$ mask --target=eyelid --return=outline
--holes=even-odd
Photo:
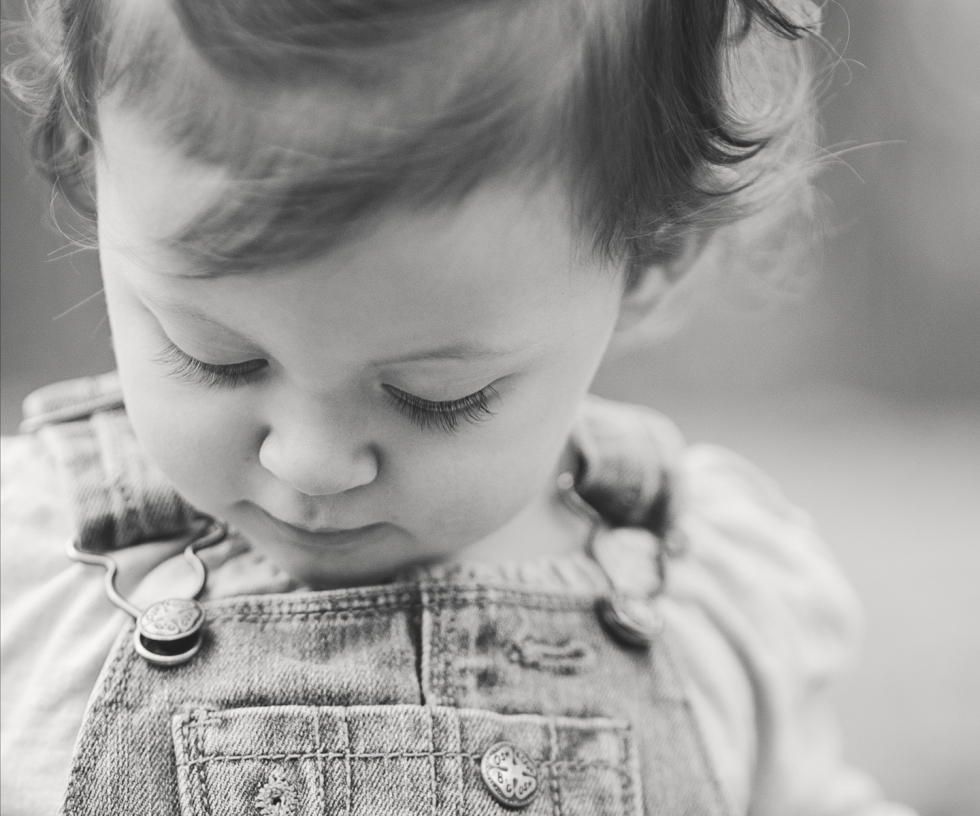
[[[392,405],[408,417],[423,430],[435,426],[449,432],[458,430],[460,419],[472,424],[477,424],[494,416],[496,412],[490,408],[490,401],[499,399],[499,394],[491,383],[478,391],[455,400],[441,401],[428,400],[406,392],[394,386],[386,384],[383,387]]]
[[[477,391],[455,400],[438,401],[428,400],[387,384],[381,385],[389,403],[423,430],[436,427],[450,433],[458,431],[461,420],[474,425],[493,417],[496,412],[489,405],[500,397],[492,383]],[[255,374],[268,366],[268,361],[257,359],[229,365],[219,365],[199,361],[167,338],[165,344],[153,360],[168,367],[167,376],[207,388],[232,388],[252,382]]]
[[[249,382],[256,373],[267,366],[267,361],[258,359],[233,364],[221,365],[201,361],[181,349],[168,337],[164,346],[153,360],[171,367],[169,375],[191,383],[208,387],[232,387]]]

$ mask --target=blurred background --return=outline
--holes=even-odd
[[[853,761],[873,773],[891,796],[916,806],[924,816],[974,816],[980,812],[980,366],[980,1],[845,0],[827,6],[826,38],[845,56],[824,96],[825,145],[864,145],[827,170],[820,183],[831,201],[832,232],[821,267],[808,272],[804,287],[764,294],[750,280],[700,301],[683,329],[652,346],[618,354],[602,368],[595,390],[608,396],[653,405],[674,417],[690,441],[712,441],[732,447],[764,468],[814,517],[865,600],[867,616],[866,652],[838,694],[846,748]],[[75,251],[49,224],[50,193],[30,174],[14,108],[4,99],[2,123],[2,313],[2,432],[16,433],[22,398],[34,387],[63,378],[106,371],[113,367],[95,253]]]

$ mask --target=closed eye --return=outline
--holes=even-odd
[[[492,417],[495,412],[490,404],[500,397],[492,385],[456,400],[438,401],[427,400],[385,383],[384,389],[387,400],[394,408],[407,417],[422,430],[436,428],[449,432],[458,431],[461,422],[477,424]],[[168,368],[167,376],[207,388],[232,388],[253,382],[257,374],[268,366],[268,361],[260,359],[225,365],[213,364],[196,359],[169,341],[153,359]]]
[[[267,367],[267,361],[259,359],[226,365],[206,363],[191,356],[168,340],[163,349],[154,357],[155,361],[168,367],[168,376],[196,385],[212,388],[220,387],[231,388],[252,382],[258,372]]]
[[[461,421],[477,424],[492,417],[495,413],[490,404],[499,398],[497,391],[490,385],[474,393],[456,400],[446,401],[431,401],[416,396],[389,385],[383,385],[391,405],[423,430],[435,427],[448,432],[457,432]]]

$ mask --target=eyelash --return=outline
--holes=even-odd
[[[171,367],[170,376],[195,385],[202,385],[208,388],[233,388],[251,382],[256,374],[267,365],[264,360],[254,360],[228,365],[218,365],[206,363],[192,357],[169,341],[156,357],[155,361]]]
[[[476,424],[493,416],[495,412],[490,408],[490,402],[499,396],[496,390],[489,385],[479,391],[456,400],[446,401],[430,401],[408,393],[389,385],[384,385],[386,398],[390,405],[407,417],[423,431],[434,427],[449,432],[457,431],[461,421]],[[263,359],[228,365],[218,365],[206,363],[192,357],[169,341],[154,360],[170,367],[169,376],[197,385],[202,385],[208,388],[233,388],[252,382],[256,374],[267,365]]]
[[[426,400],[407,393],[386,384],[384,388],[390,404],[423,430],[433,427],[449,432],[457,431],[461,421],[477,424],[493,416],[495,412],[490,408],[490,402],[499,396],[496,390],[489,385],[479,391],[456,400],[442,402]]]

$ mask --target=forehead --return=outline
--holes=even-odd
[[[152,307],[192,331],[212,321],[266,348],[289,345],[293,359],[308,359],[313,367],[317,350],[327,348],[359,358],[388,359],[438,346],[473,347],[474,341],[498,351],[528,349],[555,340],[578,323],[607,319],[616,302],[615,276],[589,260],[580,250],[562,190],[552,187],[525,188],[511,183],[488,184],[476,190],[455,208],[422,209],[391,208],[375,217],[371,229],[317,257],[297,263],[226,275],[201,275],[174,246],[171,238],[229,188],[226,170],[197,165],[179,151],[155,139],[139,118],[120,110],[106,112],[102,152],[97,171],[100,241],[105,263],[125,257],[127,278]]]
[[[101,221],[112,222],[106,233],[124,241],[130,250],[146,257],[166,255],[171,277],[223,277],[186,250],[179,239],[223,200],[244,194],[241,183],[228,168],[190,158],[135,111],[105,103],[100,114],[102,137],[97,153],[97,192]],[[364,229],[332,245],[320,255],[345,258],[385,245],[407,251],[419,245],[429,254],[455,249],[462,256],[495,256],[503,260],[515,253],[522,256],[541,250],[554,257],[561,267],[570,270],[592,263],[579,239],[565,190],[556,183],[522,183],[512,179],[495,179],[475,188],[454,204],[434,204],[428,207],[388,206],[367,219]],[[242,272],[292,268],[303,264],[285,261]]]
[[[300,34],[273,14],[265,31],[253,31],[231,4],[129,3],[117,7],[118,24],[112,38],[107,103],[139,115],[189,159],[228,171],[229,190],[173,239],[218,272],[311,258],[345,239],[386,206],[452,206],[485,182],[507,176],[543,183],[559,176],[563,95],[581,59],[583,26],[577,3],[443,2],[379,5],[365,24],[352,25],[326,5],[309,32]]]

